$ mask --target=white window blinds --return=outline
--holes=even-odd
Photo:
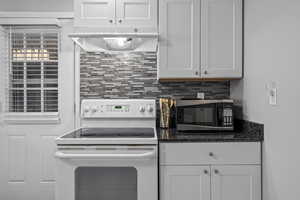
[[[6,27],[9,43],[8,54],[9,58],[8,83],[8,99],[7,97],[8,112],[58,112],[58,64],[59,42],[59,32],[57,27],[28,27],[12,26],[10,27]]]

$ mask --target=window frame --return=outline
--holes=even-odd
[[[53,31],[55,27],[58,37],[58,44],[57,49],[58,57],[57,64],[58,68],[57,75],[58,75],[57,82],[57,90],[58,94],[57,99],[58,103],[57,104],[57,112],[9,112],[9,102],[8,97],[9,99],[10,83],[9,72],[12,59],[11,54],[10,56],[11,51],[10,46],[10,37],[7,37],[9,33],[5,31],[5,42],[7,46],[7,57],[7,61],[3,62],[5,63],[1,72],[3,72],[3,77],[5,81],[4,87],[3,107],[2,105],[3,115],[3,121],[8,124],[57,124],[61,122],[60,118],[61,102],[61,38],[62,38],[61,34],[61,30],[59,26],[55,25],[51,25],[47,26],[43,25],[33,25],[35,26],[27,25],[23,25],[30,31],[31,27],[36,27],[40,29],[45,31],[51,26]],[[39,87],[40,91],[42,90],[42,87]],[[1,29],[8,30],[2,27],[1,27]]]

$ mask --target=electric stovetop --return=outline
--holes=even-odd
[[[153,138],[155,137],[155,133],[153,128],[81,128],[63,136],[61,137],[64,138]]]

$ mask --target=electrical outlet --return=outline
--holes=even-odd
[[[197,93],[197,98],[200,99],[204,99],[205,97],[205,93],[201,92]]]

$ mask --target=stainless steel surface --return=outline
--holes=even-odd
[[[234,100],[230,99],[213,100],[202,100],[199,99],[195,100],[176,100],[176,105],[177,107],[184,106],[190,106],[202,104],[206,104],[221,103],[234,103]]]
[[[191,130],[189,131],[197,130],[202,131],[200,130],[204,130],[208,131],[206,130],[219,131],[217,130],[222,131],[230,131],[234,130],[234,127],[233,126],[227,127],[220,127],[204,126],[200,125],[184,124],[177,124],[177,130],[181,131],[182,130],[187,130],[185,131]]]

